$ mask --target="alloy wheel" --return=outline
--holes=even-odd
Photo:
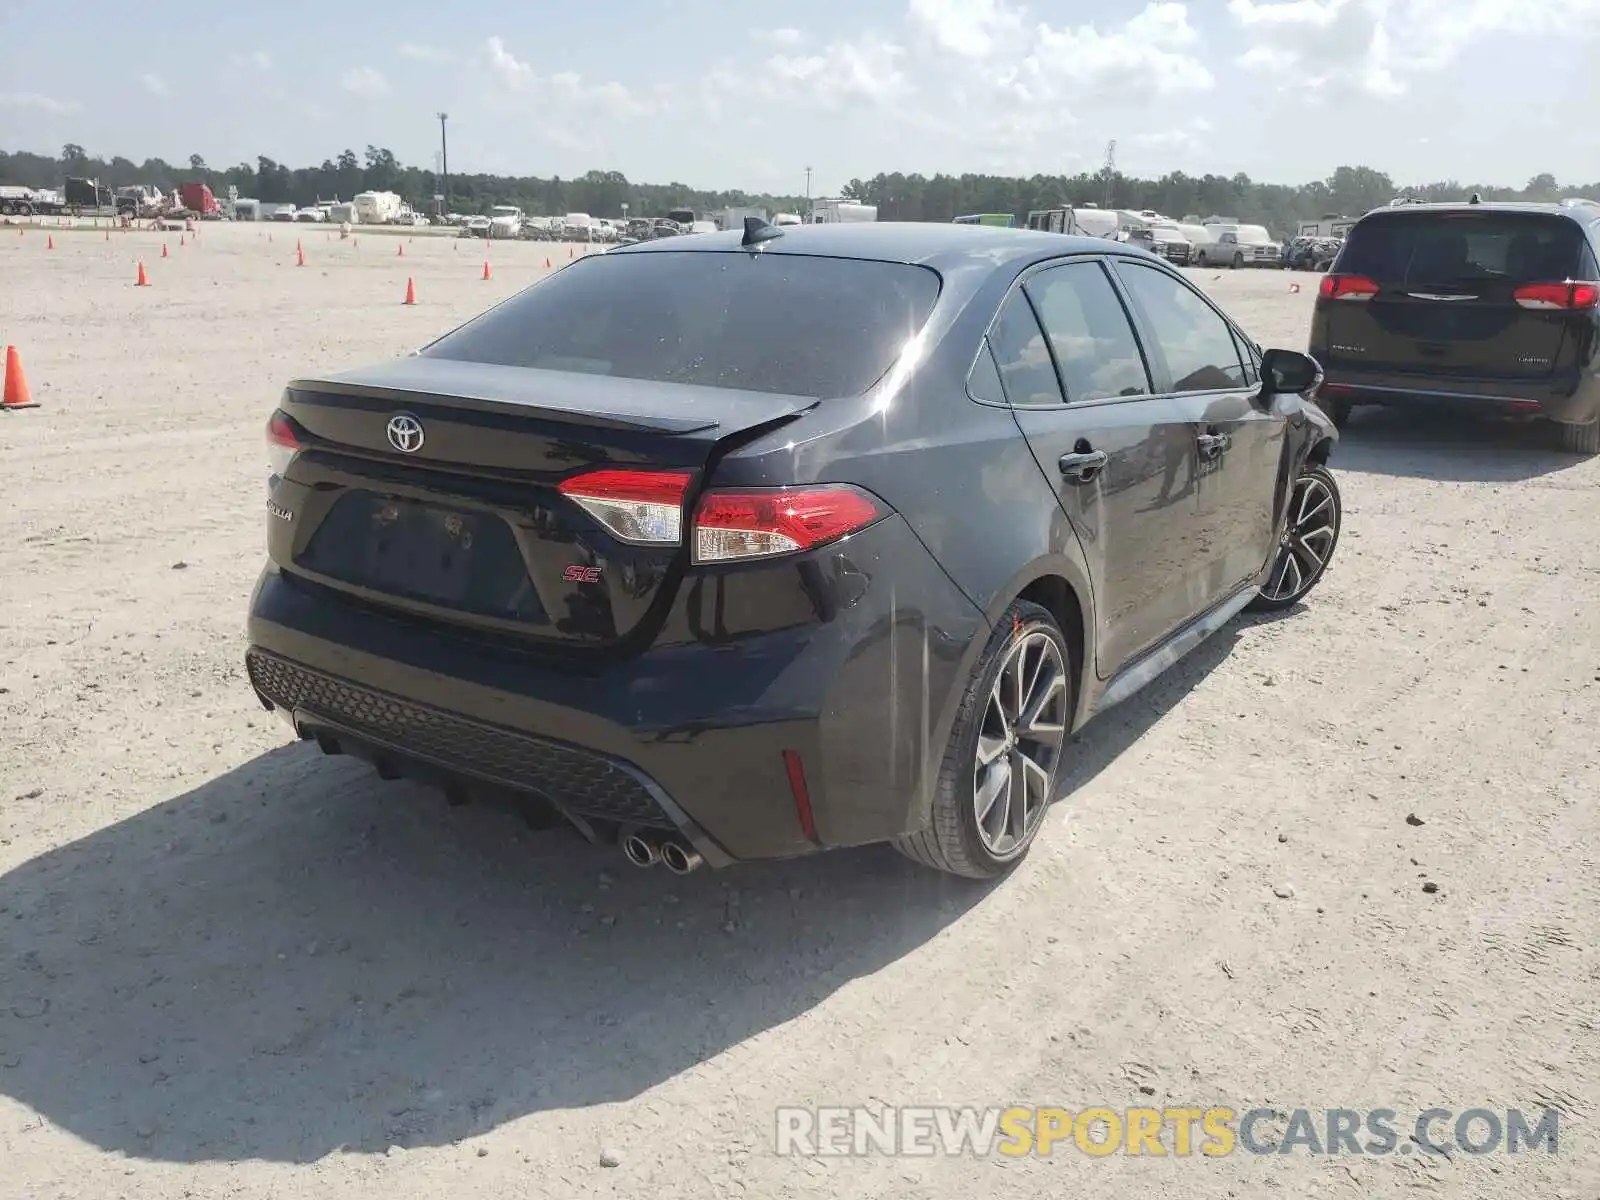
[[[1340,516],[1338,502],[1332,489],[1314,474],[1305,474],[1298,480],[1290,500],[1287,525],[1281,540],[1278,554],[1267,583],[1260,591],[1264,598],[1275,603],[1292,601],[1307,592],[1315,584],[1327,562],[1337,537]]]
[[[1055,771],[1063,750],[1069,717],[1066,667],[1058,641],[1046,631],[1036,629],[1012,641],[988,697],[978,736],[974,767],[974,809],[978,834],[987,852],[1000,859],[1019,853],[1028,843],[1049,804]]]

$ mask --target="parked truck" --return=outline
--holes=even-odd
[[[180,183],[178,187],[178,198],[184,210],[201,220],[221,220],[223,216],[222,206],[209,187],[204,182],[195,181]]]
[[[878,207],[834,198],[823,198],[813,202],[809,223],[819,224],[833,223],[876,222]]]

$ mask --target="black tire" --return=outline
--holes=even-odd
[[[1563,451],[1590,456],[1600,453],[1600,414],[1583,425],[1564,424],[1558,425],[1560,446]]]
[[[940,770],[927,828],[893,839],[894,849],[921,864],[949,874],[977,880],[991,880],[1010,872],[1026,855],[1052,804],[1077,699],[1077,669],[1061,630],[1049,612],[1035,603],[1014,601],[997,624],[959,708]],[[1047,773],[1042,802],[1014,842],[997,853],[979,829],[977,775],[982,768],[978,760],[979,743],[1001,673],[1012,662],[1017,648],[1037,646],[1040,638],[1052,644],[1062,670],[1060,691],[1049,707],[1061,714],[1061,739]],[[1020,772],[1018,778],[1038,778],[1036,773]]]
[[[1244,265],[1244,257],[1242,252],[1236,252],[1231,263],[1233,269],[1241,269]]]
[[[1300,603],[1319,583],[1334,556],[1342,527],[1342,499],[1337,482],[1327,468],[1319,465],[1307,465],[1301,470],[1291,494],[1285,516],[1285,528],[1266,579],[1257,594],[1246,607],[1248,612],[1270,613],[1284,611]],[[1331,504],[1331,512],[1326,513],[1301,499],[1311,488],[1321,488]],[[1294,562],[1286,566],[1285,559],[1293,557]],[[1297,572],[1291,582],[1290,570]]]

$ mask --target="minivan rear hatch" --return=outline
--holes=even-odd
[[[1363,218],[1353,228],[1320,293],[1313,342],[1336,377],[1339,365],[1439,377],[1544,378],[1576,358],[1580,326],[1592,319],[1596,296],[1591,290],[1568,288],[1571,280],[1595,282],[1597,271],[1580,226],[1563,215],[1473,207],[1456,210],[1383,212]]]
[[[884,374],[933,308],[939,276],[913,265],[771,254],[623,252],[570,266],[413,355],[379,367],[294,382],[286,392],[268,437],[295,451],[270,491],[269,554],[291,576],[394,612],[573,649],[613,646],[650,633],[687,565],[688,520],[695,497],[727,448],[837,397],[860,394]]]

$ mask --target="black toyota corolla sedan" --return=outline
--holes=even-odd
[[[885,841],[933,868],[982,879],[1019,861],[1040,828],[1075,729],[1146,684],[1243,610],[1296,606],[1322,576],[1340,535],[1340,493],[1325,464],[1337,434],[1311,398],[1321,379],[1317,362],[1294,351],[1261,349],[1179,273],[1149,253],[1102,240],[975,226],[915,224],[773,227],[752,219],[742,231],[649,242],[575,262],[401,361],[290,384],[269,422],[268,562],[250,601],[248,671],[258,697],[326,751],[364,756],[383,773],[436,780],[455,796],[508,792],[644,865],[679,871]]]

